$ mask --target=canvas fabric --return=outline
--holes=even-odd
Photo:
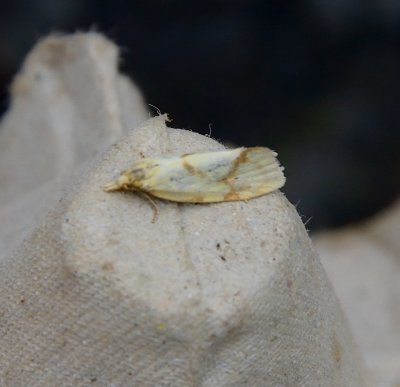
[[[189,131],[167,128],[164,114],[147,120],[148,113],[139,93],[128,79],[117,73],[117,48],[98,33],[46,37],[29,55],[12,88],[12,105],[0,128],[0,209],[1,231],[0,282],[0,386],[364,386],[368,384],[366,372],[341,307],[297,212],[280,191],[246,202],[232,202],[215,205],[194,205],[157,201],[159,216],[152,224],[152,207],[141,196],[130,193],[106,193],[100,188],[138,157],[218,150],[224,148],[216,140]]]

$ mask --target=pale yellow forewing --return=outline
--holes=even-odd
[[[131,169],[135,174],[136,189],[143,190],[158,198],[179,202],[202,203],[219,202],[237,200],[245,200],[266,194],[283,186],[285,182],[283,171],[276,158],[276,153],[267,148],[261,147],[253,147],[206,153],[190,154],[177,157],[168,157],[139,160]]]

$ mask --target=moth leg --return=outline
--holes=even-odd
[[[138,191],[138,193],[144,197],[150,204],[153,209],[153,217],[151,223],[155,223],[156,219],[157,221],[158,213],[159,213],[157,205],[154,201],[150,195],[145,192],[141,191]]]

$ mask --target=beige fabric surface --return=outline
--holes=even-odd
[[[316,248],[320,255],[351,324],[357,342],[376,381],[373,385],[385,387],[396,387],[400,385],[400,199],[384,212],[363,223],[335,231],[327,232],[313,237]]]
[[[0,129],[1,143],[31,135],[32,140],[0,154],[0,196],[2,251],[0,262],[0,386],[367,386],[367,375],[338,301],[295,208],[278,192],[245,202],[234,202],[205,205],[180,204],[158,201],[159,218],[152,224],[152,209],[146,200],[132,193],[106,193],[100,188],[138,157],[223,149],[215,140],[191,132],[165,127],[165,116],[159,116],[138,124],[146,114],[143,106],[136,107],[118,97],[122,91],[134,101],[136,93],[127,80],[117,75],[114,46],[97,34],[79,34],[65,37],[52,37],[42,42],[29,56],[20,78],[28,74],[47,57],[49,44],[61,53],[50,61],[52,68],[38,86],[34,82],[22,102],[13,104]],[[62,84],[71,108],[62,110],[54,86]],[[33,108],[41,98],[48,98],[43,110]],[[21,86],[17,77],[13,98],[17,101]],[[60,182],[53,193],[48,191],[55,178]],[[40,210],[31,208],[37,199]],[[102,153],[112,141],[117,143]],[[105,79],[103,87],[94,84]]]
[[[92,33],[67,36],[52,36],[42,40],[27,57],[21,70],[12,83],[10,109],[3,118],[0,131],[0,222],[3,226],[0,235],[0,257],[17,245],[43,215],[44,211],[58,200],[61,191],[75,175],[79,175],[93,160],[95,156],[140,122],[149,117],[140,93],[128,78],[117,73],[118,51],[116,46],[100,35]]]

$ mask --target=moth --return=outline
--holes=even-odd
[[[177,202],[192,203],[206,203],[247,200],[269,193],[282,187],[285,182],[283,170],[276,157],[277,153],[265,147],[255,147],[243,148],[204,153],[192,153],[179,156],[166,156],[154,158],[144,158],[134,162],[132,166],[121,173],[120,178],[102,187],[106,192],[119,190],[136,191],[144,194],[151,202],[157,214],[156,206],[151,197]]]

